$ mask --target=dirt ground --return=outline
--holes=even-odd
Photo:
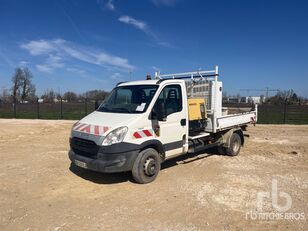
[[[152,184],[140,185],[133,182],[130,173],[114,174],[104,174],[88,171],[71,166],[67,154],[69,148],[68,139],[73,121],[13,120],[1,119],[0,124],[0,230],[145,230],[276,230],[308,230],[307,221],[302,218],[308,219],[308,126],[278,125],[260,125],[249,127],[245,145],[238,157],[217,156],[215,150],[210,150],[205,153],[178,158],[164,163],[157,179]],[[292,201],[292,207],[285,212],[289,214],[289,219],[265,218],[255,218],[250,214],[256,214],[257,192],[272,192],[272,180],[278,181],[278,203],[282,206],[287,203],[281,192],[289,194]],[[262,212],[279,213],[272,205],[272,199],[264,199]],[[303,217],[299,219],[299,215],[304,213]]]

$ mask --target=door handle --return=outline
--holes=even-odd
[[[181,119],[180,123],[182,127],[183,126],[186,126],[186,119]]]

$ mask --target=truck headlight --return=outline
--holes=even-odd
[[[116,129],[115,129],[108,134],[104,139],[102,143],[103,147],[104,146],[112,145],[113,144],[122,142],[128,130],[128,128],[126,127],[120,127]]]

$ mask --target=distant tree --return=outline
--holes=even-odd
[[[55,97],[58,101],[61,100],[62,97],[60,93],[57,93]]]
[[[298,103],[299,99],[296,93],[295,92],[291,95],[290,100],[292,103]]]
[[[95,100],[102,101],[108,96],[109,92],[102,90],[90,90],[92,91],[88,91],[81,95],[82,98],[87,98]]]
[[[27,100],[31,100],[37,97],[35,95],[36,89],[34,85],[33,85],[31,81],[33,77],[32,73],[31,72],[28,68],[16,68],[11,80],[13,85],[11,89],[12,93],[13,101],[15,102],[20,100],[23,102]]]
[[[64,92],[63,99],[69,101],[67,102],[72,102],[77,100],[77,94],[73,92],[69,91],[65,93]]]
[[[45,102],[53,103],[54,102],[56,98],[56,94],[54,90],[52,89],[47,89],[41,97],[44,101]]]
[[[22,78],[21,81],[21,101],[26,101],[27,99],[30,100],[35,98],[35,94],[36,90],[35,85],[31,83],[33,76],[31,72],[28,68],[23,68],[22,72],[23,72]]]
[[[3,102],[10,102],[11,100],[10,93],[8,89],[4,88],[1,89],[0,97],[0,101]]]
[[[34,84],[30,84],[27,90],[27,94],[26,92],[27,95],[25,99],[27,99],[29,101],[35,101],[37,98],[36,92],[36,88]]]
[[[298,97],[298,104],[301,105],[306,104],[304,103],[308,100],[303,97]]]
[[[16,68],[11,80],[13,85],[11,89],[12,93],[13,101],[16,102],[20,97],[20,89],[22,85],[23,81],[23,76],[24,74],[22,69],[20,68]]]
[[[266,102],[268,104],[272,104],[279,105],[287,103],[288,104],[296,104],[300,103],[300,97],[291,89],[292,90],[284,91],[280,91],[274,96],[267,99]]]

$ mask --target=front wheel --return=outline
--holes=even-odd
[[[225,149],[225,153],[230,156],[237,156],[239,154],[240,150],[242,144],[240,136],[236,133],[233,133],[230,139],[230,143],[228,147],[226,148]]]
[[[160,170],[160,157],[158,153],[155,149],[149,148],[140,152],[135,161],[134,166],[133,164],[132,174],[135,181],[141,184],[145,184],[154,181],[158,174]]]

